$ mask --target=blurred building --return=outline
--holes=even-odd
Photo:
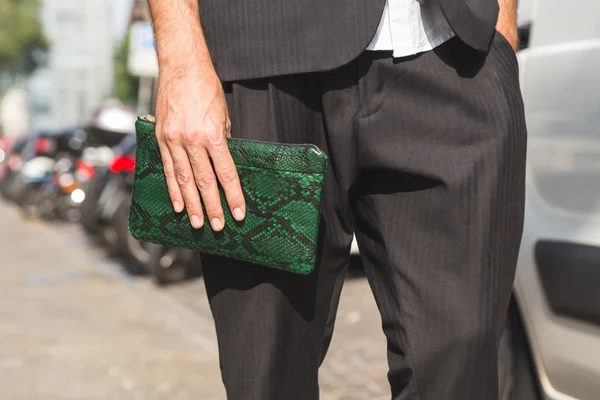
[[[126,33],[131,16],[133,0],[109,0],[110,14],[110,23],[113,39],[113,45],[117,48],[120,44],[122,39]],[[147,3],[147,0],[143,1]]]
[[[116,4],[107,0],[44,0],[41,18],[45,32],[51,44],[51,48],[44,66],[36,71],[30,80],[28,87],[30,95],[30,120],[32,129],[60,127],[79,124],[86,120],[92,111],[96,107],[111,94],[113,78],[113,46],[114,42],[110,18],[112,14],[110,6]]]
[[[128,60],[128,70],[129,74],[140,78],[137,109],[138,114],[153,113],[157,83],[158,71],[158,65],[154,37],[148,5],[146,0],[135,0],[132,5],[131,17],[129,25],[130,41]]]
[[[27,91],[21,88],[11,88],[6,91],[0,99],[0,136],[14,137],[23,136],[28,132],[28,123],[27,102],[28,98]]]

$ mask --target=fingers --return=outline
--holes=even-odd
[[[245,218],[246,208],[244,198],[236,168],[228,149],[225,130],[229,131],[227,123],[223,132],[214,132],[210,134],[198,132],[166,132],[161,135],[159,141],[169,193],[175,212],[181,212],[185,206],[192,226],[197,229],[202,227],[204,223],[203,204],[213,231],[220,231],[224,228],[225,220],[219,192],[219,181],[223,188],[231,213],[236,220],[240,221]]]
[[[204,217],[197,187],[195,182],[194,175],[187,153],[181,142],[178,138],[167,138],[166,142],[173,164],[174,178],[181,194],[192,226],[196,229],[202,228],[204,222]]]
[[[210,155],[219,181],[224,191],[230,209],[235,219],[238,221],[244,220],[246,211],[245,202],[238,174],[234,163],[229,152],[225,138],[219,143],[213,144],[210,148]]]
[[[195,184],[200,192],[205,209],[210,223],[213,230],[218,231],[222,230],[224,226],[224,217],[218,189],[218,184],[207,153],[204,147],[200,146],[187,146],[186,150],[188,154],[195,179]]]
[[[175,212],[179,213],[183,211],[184,207],[184,201],[178,184],[176,180],[174,166],[170,151],[165,141],[159,139],[158,142],[163,163],[163,167],[169,194]]]

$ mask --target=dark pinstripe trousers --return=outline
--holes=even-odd
[[[318,370],[331,340],[338,301],[345,276],[353,232],[357,237],[365,272],[377,301],[388,346],[389,378],[393,400],[485,400],[497,398],[497,347],[506,317],[523,225],[526,135],[516,56],[507,41],[497,33],[489,53],[476,52],[455,38],[431,52],[395,60],[388,52],[366,52],[350,63],[334,71],[230,83],[225,85],[234,136],[272,141],[316,144],[330,155],[330,168],[326,177],[318,270],[310,276],[301,276],[212,256],[203,256],[206,286],[217,329],[223,380],[230,400],[310,400],[318,398]]]

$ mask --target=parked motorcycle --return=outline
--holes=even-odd
[[[108,197],[110,197],[113,188],[106,188],[114,173],[108,168],[116,154],[124,152],[122,146],[135,141],[135,121],[138,117],[134,111],[119,106],[107,105],[101,107],[94,113],[93,117],[86,125],[92,145],[84,151],[81,160],[82,169],[86,169],[89,178],[82,186],[85,196],[81,205],[81,218],[80,222],[84,230],[93,237],[97,237],[109,245],[109,253],[118,253],[115,233],[106,230],[107,221],[99,208],[101,195],[103,210]],[[121,168],[122,164],[113,166]]]
[[[75,161],[81,154],[87,135],[85,131],[78,128],[43,132],[33,137],[25,151],[31,158],[25,162],[19,173],[21,185],[15,200],[22,208],[25,215],[41,218],[53,218],[58,217],[71,221],[76,221],[79,217],[80,213],[78,209],[83,194],[75,177]]]
[[[22,209],[25,215],[31,217],[40,217],[40,210],[37,202],[41,191],[45,190],[47,184],[51,181],[55,165],[55,160],[49,157],[39,156],[32,159],[24,163],[15,181],[15,201]]]
[[[129,232],[128,219],[131,202],[131,194],[134,177],[135,161],[135,136],[126,136],[114,151],[114,157],[108,167],[103,178],[105,184],[98,195],[95,208],[99,226],[98,233],[109,255],[123,257],[127,260],[126,267],[127,271],[133,274],[140,274],[146,271],[143,267],[149,260],[149,255],[146,244],[135,239]]]
[[[93,169],[93,174],[88,182],[83,185],[83,190],[85,195],[80,208],[82,214],[80,220],[81,225],[86,232],[91,235],[94,236],[99,233],[102,223],[98,210],[98,201],[107,183],[109,176],[108,166],[98,166]]]
[[[50,171],[54,164],[52,157],[55,143],[47,137],[49,132],[37,132],[25,138],[22,145],[22,149],[9,160],[11,169],[13,174],[7,185],[5,192],[6,198],[17,203],[21,203],[25,196],[28,196],[30,191],[41,185],[41,182],[47,178],[46,174]]]
[[[52,219],[57,218],[73,222],[78,221],[81,215],[80,206],[85,194],[81,188],[81,184],[76,178],[76,165],[73,159],[68,155],[62,155],[56,162],[53,171],[32,196],[27,199],[23,205],[26,214],[45,219]]]
[[[27,142],[27,138],[17,138],[12,143],[8,151],[4,152],[3,160],[0,163],[0,193],[4,198],[9,200],[13,197],[14,191],[14,182],[23,163],[22,158],[22,153]]]

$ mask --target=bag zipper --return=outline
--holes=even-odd
[[[302,147],[306,148],[310,148],[314,150],[319,154],[323,154],[323,151],[317,146],[313,144],[305,143],[301,144],[289,143],[273,142],[257,140],[238,138],[233,138],[234,140],[239,141],[243,141],[260,143],[277,145],[290,146]],[[156,120],[155,116],[148,114],[138,117],[139,120],[145,122],[156,125]]]
[[[147,115],[139,116],[138,119],[144,122],[146,122],[154,124],[156,123],[156,120],[154,116],[149,114],[145,114]]]

